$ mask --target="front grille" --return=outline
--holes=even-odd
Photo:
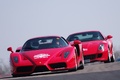
[[[39,72],[48,71],[48,68],[45,66],[37,66],[34,71],[35,72]]]
[[[56,68],[63,68],[67,67],[66,63],[62,62],[61,63],[57,63],[49,64],[51,68],[55,69]]]
[[[96,54],[88,55],[84,56],[85,61],[86,59],[90,59],[101,58],[102,57],[102,53],[98,53],[100,54],[97,53]]]
[[[30,72],[31,71],[33,67],[31,66],[21,66],[23,67],[18,67],[17,70],[17,72]]]
[[[90,55],[84,56],[85,61],[87,59],[95,59],[96,58],[96,54],[94,54]]]

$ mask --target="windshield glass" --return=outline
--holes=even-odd
[[[66,41],[63,39],[59,37],[45,37],[41,38],[36,38],[28,40],[23,46],[22,51],[34,50],[43,49],[55,48],[59,48],[64,47],[68,45]]]
[[[84,33],[79,33],[71,35],[67,38],[68,41],[79,40],[83,42],[88,41],[101,40],[105,39],[104,38],[101,34],[100,32],[82,32]]]

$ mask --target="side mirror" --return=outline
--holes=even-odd
[[[81,44],[81,41],[79,40],[74,40],[74,45]]]
[[[111,39],[112,37],[113,36],[109,35],[105,38],[107,39]]]
[[[14,53],[12,49],[12,47],[9,47],[8,46],[7,51],[11,51],[11,53]]]
[[[81,41],[79,40],[74,40],[71,44],[72,46],[76,45],[81,44]]]

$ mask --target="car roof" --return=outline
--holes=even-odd
[[[101,32],[97,30],[88,30],[90,31],[85,31],[73,33],[68,36],[75,34],[86,32]]]
[[[31,38],[29,39],[41,38],[53,37],[60,37],[62,36],[55,35],[51,35],[49,36],[40,36]]]

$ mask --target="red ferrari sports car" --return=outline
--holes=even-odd
[[[115,60],[114,54],[113,51],[113,44],[111,38],[113,37],[110,35],[106,36],[106,37],[102,35],[100,31],[87,31],[83,32],[80,32],[69,35],[67,38],[68,41],[80,40],[83,46],[83,51],[85,62],[85,63],[97,61],[108,62],[114,62]]]
[[[10,57],[10,61],[12,76],[14,77],[24,75],[29,75],[36,72],[51,71],[66,70],[71,71],[75,70],[75,71],[79,68],[83,69],[84,67],[84,60],[83,55],[81,42],[78,40],[74,40],[73,42],[69,43],[62,37],[58,36],[45,36],[41,37],[38,37],[27,40],[23,46],[16,49],[19,50],[14,52],[12,49],[12,47],[9,47],[7,50],[11,52]]]

